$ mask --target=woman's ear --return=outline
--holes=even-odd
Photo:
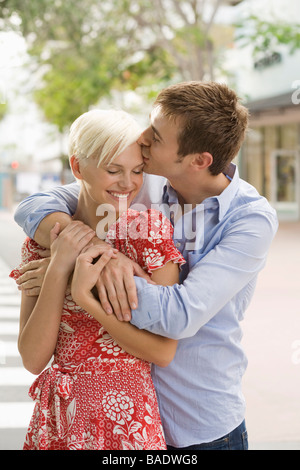
[[[80,170],[80,165],[78,160],[75,155],[72,155],[70,159],[70,166],[72,170],[74,177],[79,180],[82,179],[81,173]]]

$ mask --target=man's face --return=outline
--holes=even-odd
[[[178,158],[177,152],[178,148],[177,138],[177,134],[179,130],[179,125],[174,121],[169,119],[163,115],[159,106],[154,108],[150,116],[150,125],[142,134],[138,141],[142,148],[142,154],[144,162],[144,172],[163,176],[170,180],[180,175],[181,169],[181,163]]]

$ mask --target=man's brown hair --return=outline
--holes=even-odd
[[[178,120],[180,127],[180,131],[177,137],[178,145],[178,156],[183,157],[189,154],[208,152],[213,156],[213,162],[209,168],[212,175],[216,175],[224,171],[237,154],[245,137],[248,121],[248,110],[240,103],[236,93],[225,85],[214,82],[205,82],[191,81],[169,86],[160,92],[153,106],[160,106],[163,114],[171,119]]]

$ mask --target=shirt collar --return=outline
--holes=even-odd
[[[227,177],[232,180],[230,183],[220,195],[207,198],[199,206],[203,206],[204,204],[204,209],[208,209],[219,208],[219,222],[223,219],[226,214],[235,195],[238,189],[239,183],[239,174],[237,166],[235,164],[231,163],[226,173]],[[164,188],[163,202],[165,202],[170,205],[179,203],[178,202],[177,194],[168,181]]]
[[[227,175],[231,178],[231,182],[220,195],[215,197],[219,204],[219,221],[221,221],[227,213],[231,203],[235,196],[237,192],[239,185],[239,174],[237,166],[235,164],[231,163],[227,171]]]

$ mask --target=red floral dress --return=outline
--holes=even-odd
[[[24,445],[24,450],[157,450],[166,448],[155,392],[151,377],[151,364],[125,352],[95,319],[74,302],[68,288],[66,292],[57,343],[52,364],[39,375],[30,388],[29,394],[36,402]],[[172,260],[181,265],[186,261],[174,246],[172,239],[172,227],[169,221],[157,211],[137,212],[129,209],[110,229],[107,236],[107,241],[138,263],[149,273]],[[22,265],[32,260],[40,258],[38,251],[42,248],[35,242],[27,237],[22,248]],[[11,272],[10,276],[16,279],[21,275],[18,268]]]

